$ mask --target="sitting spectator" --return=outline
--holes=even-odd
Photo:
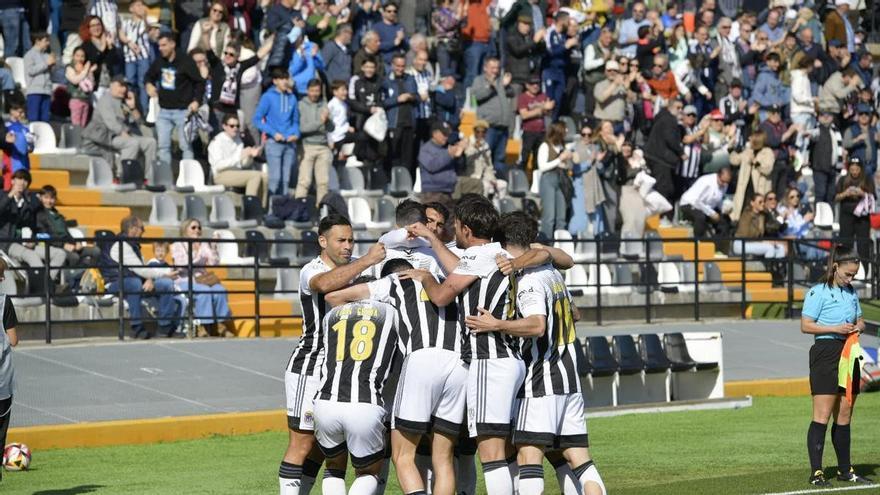
[[[468,138],[465,153],[465,167],[459,177],[453,197],[457,199],[466,193],[474,193],[487,196],[503,197],[506,190],[506,181],[497,180],[492,161],[491,151],[485,138],[489,123],[479,119],[474,125],[472,136]]]
[[[31,35],[33,46],[24,56],[23,63],[25,68],[27,101],[27,116],[29,121],[34,122],[39,121],[48,122],[50,118],[50,108],[52,89],[51,73],[56,62],[56,56],[50,52],[50,39],[48,34],[44,32],[36,32]]]
[[[9,112],[9,119],[5,125],[7,134],[12,133],[16,137],[12,146],[11,153],[7,152],[11,163],[11,169],[13,173],[19,170],[30,170],[29,153],[34,150],[34,145],[35,137],[26,124],[22,122],[25,116],[25,108],[21,101],[12,101],[8,104]]]
[[[739,168],[736,189],[734,196],[734,204],[730,219],[737,221],[745,207],[746,199],[756,194],[764,195],[772,189],[771,174],[773,170],[774,158],[773,150],[765,146],[766,135],[761,129],[752,134],[746,147],[742,152],[731,154],[730,161],[731,165]]]
[[[328,145],[327,134],[333,127],[333,123],[329,119],[329,110],[326,103],[321,97],[322,83],[318,78],[309,82],[306,97],[298,102],[300,140],[302,144],[302,156],[299,166],[297,183],[294,196],[297,200],[306,198],[313,181],[313,175],[316,192],[316,202],[318,205],[327,193],[329,185],[330,168],[333,162],[331,149]]]
[[[199,326],[196,333],[199,337],[220,335],[225,337],[235,335],[226,290],[216,274],[205,268],[219,264],[219,257],[216,244],[209,242],[192,242],[192,259],[190,259],[190,242],[176,242],[171,245],[172,258],[175,266],[193,266],[192,285],[193,316]],[[184,221],[181,227],[180,237],[199,240],[202,233],[202,226],[198,220],[190,218]],[[179,290],[190,291],[190,277],[187,269],[182,267],[179,271],[180,276],[175,280]]]
[[[564,140],[566,132],[565,124],[560,122],[554,122],[548,131],[545,140],[538,149],[537,169],[533,177],[533,182],[539,182],[539,194],[541,199],[542,211],[540,231],[548,239],[553,239],[555,230],[566,229],[568,204],[570,204],[573,191],[569,172],[571,168],[572,151],[566,149]]]
[[[77,267],[94,265],[100,257],[100,249],[94,246],[89,246],[73,238],[67,227],[67,219],[56,209],[57,191],[52,185],[46,185],[41,189],[39,196],[42,208],[36,212],[35,223],[35,230],[37,234],[48,234],[51,238],[63,241],[63,248],[66,253],[67,266]]]
[[[263,204],[267,206],[268,175],[260,170],[255,170],[251,167],[254,158],[260,154],[262,147],[246,147],[242,141],[239,119],[236,114],[226,114],[222,119],[222,132],[218,133],[208,146],[208,158],[214,183],[231,187],[245,187],[245,194],[260,197]]]
[[[783,237],[794,239],[800,239],[806,236],[810,229],[814,218],[814,213],[810,211],[808,204],[801,204],[801,195],[799,190],[795,188],[789,188],[784,199],[775,210],[781,218],[784,225],[782,233]]]
[[[420,167],[422,190],[420,197],[423,203],[435,201],[443,203],[449,203],[458,181],[458,177],[456,171],[458,159],[462,156],[467,142],[463,140],[454,145],[448,145],[448,138],[452,130],[446,123],[436,122],[432,128],[432,138],[420,147],[418,161]]]
[[[105,154],[107,150],[119,153],[122,160],[137,160],[142,153],[144,160],[145,179],[152,184],[153,178],[153,167],[156,159],[157,147],[156,140],[151,137],[140,135],[140,117],[134,92],[129,90],[123,76],[115,76],[108,91],[98,100],[92,120],[83,132],[83,150],[87,152],[92,151]]]
[[[158,299],[157,317],[160,335],[166,337],[175,337],[177,325],[174,319],[178,313],[174,295],[174,280],[178,275],[178,271],[167,267],[147,267],[141,252],[139,239],[144,235],[144,223],[137,217],[132,215],[124,218],[121,222],[121,231],[116,241],[102,249],[100,267],[107,293],[118,293],[121,285],[123,297],[127,304],[133,337],[139,339],[149,339],[154,335],[144,327],[142,301],[145,297]],[[141,293],[154,293],[153,297]]]
[[[777,211],[779,204],[777,196],[774,191],[769,191],[765,197],[765,224],[764,228],[766,237],[777,238],[781,237],[782,233],[785,229],[784,221]]]
[[[274,67],[271,72],[272,86],[261,96],[259,104],[253,118],[254,125],[265,134],[266,161],[268,166],[268,195],[287,195],[292,172],[296,158],[296,142],[299,138],[299,120],[296,97],[293,93],[290,75],[281,67]]]
[[[12,174],[11,186],[8,193],[0,196],[0,238],[11,239],[26,239],[32,235],[23,235],[23,231],[28,230],[33,233],[36,228],[36,214],[39,208],[39,199],[36,194],[29,192],[31,181],[31,174],[26,170],[22,169]],[[45,266],[46,249],[36,249],[36,245],[32,242],[12,242],[3,248],[13,261],[24,264],[33,268]],[[55,268],[63,266],[66,260],[66,255],[64,250],[54,247],[49,247],[49,266]],[[59,270],[53,270],[52,278],[57,279],[59,275]]]
[[[864,167],[859,157],[850,157],[847,169],[847,174],[837,180],[835,200],[839,207],[838,221],[840,226],[839,236],[842,243],[851,249],[855,241],[860,259],[868,260],[871,252],[870,224],[869,213],[873,211],[875,190],[873,181],[864,173]]]
[[[782,243],[771,241],[757,241],[753,240],[745,241],[739,239],[745,239],[762,238],[766,236],[765,228],[766,217],[764,207],[765,200],[763,194],[755,193],[751,199],[749,207],[742,212],[733,243],[733,254],[738,255],[748,254],[760,256],[766,258],[781,258],[785,256],[785,247]]]
[[[683,194],[680,201],[681,213],[684,218],[693,222],[694,237],[698,239],[704,239],[708,237],[710,223],[714,225],[715,237],[727,237],[729,233],[729,228],[722,216],[721,211],[722,203],[728,187],[732,179],[732,170],[727,167],[723,167],[715,173],[703,175]]]
[[[85,128],[89,121],[91,108],[91,97],[96,85],[94,75],[97,66],[86,60],[85,51],[82,47],[77,47],[73,53],[73,59],[71,63],[65,70],[65,77],[67,81],[67,87],[70,97],[69,104],[72,125]]]

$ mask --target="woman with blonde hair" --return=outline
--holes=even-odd
[[[738,221],[746,203],[747,199],[750,200],[756,194],[764,195],[772,189],[771,175],[775,159],[772,149],[766,145],[767,136],[763,130],[758,130],[751,135],[745,148],[740,152],[731,154],[730,163],[732,167],[738,167],[737,185],[734,197],[734,208],[730,216],[733,221]]]
[[[173,262],[180,275],[176,281],[177,289],[188,292],[190,285],[190,278],[192,278],[192,292],[193,316],[198,326],[197,336],[234,336],[234,326],[228,304],[228,297],[225,288],[215,273],[206,268],[220,263],[216,243],[195,241],[191,242],[177,241],[170,246]],[[182,223],[180,237],[190,239],[201,239],[202,230],[200,221],[190,217]],[[193,266],[193,273],[189,275],[189,266]],[[190,246],[192,246],[192,258],[190,261]]]

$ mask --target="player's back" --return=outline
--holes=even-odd
[[[325,317],[322,325],[324,330],[323,340],[327,355],[322,370],[318,399],[345,402],[369,403],[382,406],[382,392],[394,359],[398,351],[397,318],[394,308],[387,304],[371,300],[364,300],[333,308]]]

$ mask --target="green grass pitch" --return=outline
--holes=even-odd
[[[611,495],[720,494],[751,494],[806,489],[809,472],[804,441],[811,414],[810,398],[756,398],[751,409],[635,415],[588,420],[594,457]],[[277,469],[287,438],[282,432],[151,445],[44,451],[34,452],[31,471],[4,474],[0,490],[4,494],[68,495],[83,494],[233,494],[278,493]],[[852,458],[860,473],[877,478],[880,473],[880,394],[866,394],[857,402],[853,433]],[[826,474],[832,476],[836,462],[829,437],[825,449]],[[546,494],[560,493],[554,474],[547,468]],[[400,494],[392,471],[388,494]],[[880,493],[880,488],[856,493]],[[486,493],[480,481],[477,493]]]

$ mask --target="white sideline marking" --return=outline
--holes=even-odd
[[[22,407],[36,411],[40,413],[55,417],[72,423],[78,423],[79,421],[44,409],[29,405],[18,400],[15,400],[14,403],[15,407]],[[36,425],[29,425],[32,426],[38,426]]]
[[[795,491],[772,493],[767,493],[763,495],[795,495],[821,493],[834,492],[850,491],[870,489],[875,489],[880,487],[878,484],[872,484],[870,485],[864,485],[848,487],[817,489],[810,489]]]
[[[228,367],[234,369],[281,382],[284,382],[284,379],[271,375],[247,368],[235,365],[216,359],[181,349],[180,349],[173,345],[172,344],[158,344],[165,349],[176,351],[184,354]]]
[[[222,410],[214,406],[180,396],[150,387],[91,370],[52,359],[36,355],[26,351],[18,351],[18,354],[23,355],[46,362],[78,371],[109,380],[145,390],[172,398],[210,410],[220,411]]]

